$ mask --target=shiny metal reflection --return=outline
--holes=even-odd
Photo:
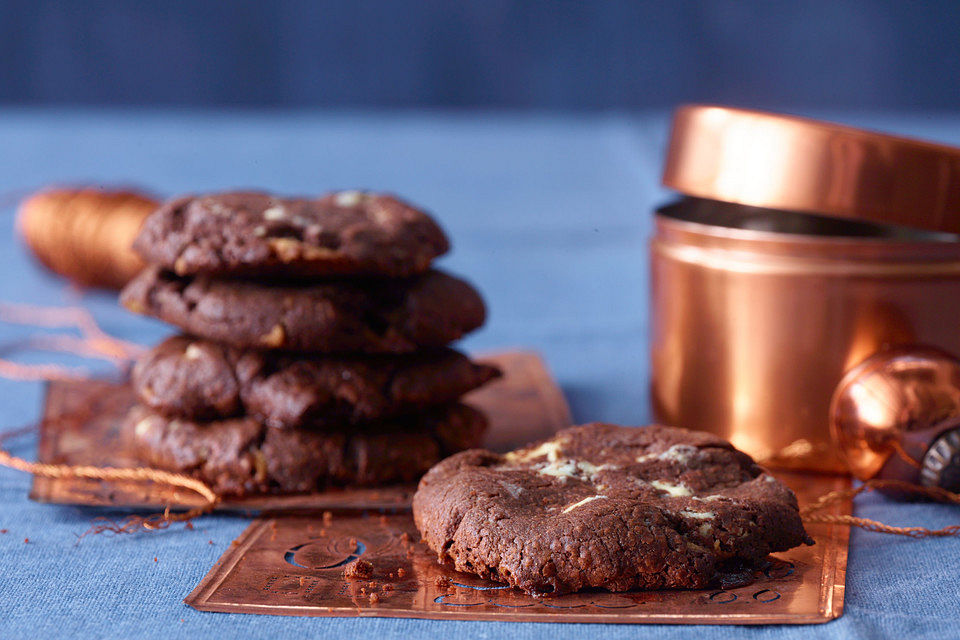
[[[945,428],[954,426],[955,419],[960,413],[960,362],[953,356],[939,349],[928,347],[904,347],[882,351],[870,357],[849,372],[838,386],[831,403],[830,414],[831,430],[840,452],[852,473],[863,480],[882,475],[891,475],[900,479],[913,480],[918,474],[929,446]]]

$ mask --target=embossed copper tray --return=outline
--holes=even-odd
[[[409,513],[382,515],[355,512],[335,515],[330,519],[308,514],[261,517],[245,530],[184,602],[201,611],[310,616],[368,617],[373,616],[442,619],[561,622],[732,624],[797,624],[826,622],[842,614],[849,528],[830,524],[809,525],[808,531],[818,544],[777,554],[763,570],[758,570],[751,585],[725,589],[629,592],[616,594],[598,591],[542,599],[438,565],[435,556],[415,540],[419,538]],[[848,487],[849,480],[843,477],[780,473],[804,502],[831,490]],[[373,564],[373,576],[360,579],[344,577],[344,567],[358,557]],[[850,513],[850,503],[836,506],[833,513]]]
[[[131,390],[127,384],[100,380],[79,382],[55,382],[48,386],[40,432],[38,460],[42,462],[82,465],[133,467],[142,465],[124,447],[118,433],[120,419],[135,401]],[[545,437],[570,424],[569,410],[563,396],[540,357],[532,352],[514,351],[478,357],[500,367],[505,374],[502,378],[466,396],[466,401],[485,411],[491,422],[484,446],[497,450],[507,450]],[[33,501],[117,507],[188,507],[198,505],[203,501],[191,491],[150,484],[100,481],[80,478],[51,479],[35,477],[30,494]],[[404,485],[367,489],[345,489],[298,495],[255,497],[226,501],[220,506],[224,509],[292,509],[401,508],[409,505],[414,487]]]

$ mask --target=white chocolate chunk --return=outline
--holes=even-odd
[[[701,512],[695,511],[688,509],[684,509],[680,511],[680,515],[686,517],[700,519],[709,519],[714,518],[716,514],[712,512]]]
[[[359,204],[363,196],[362,192],[353,190],[351,191],[343,191],[338,193],[335,197],[335,201],[338,206],[345,207],[353,207]]]
[[[591,479],[601,471],[616,468],[611,465],[603,465],[597,466],[587,461],[581,461],[570,459],[551,461],[537,469],[537,474],[556,477],[565,480],[568,478],[580,478]]]
[[[195,360],[201,358],[203,354],[202,350],[196,343],[190,343],[185,350],[184,355],[187,360]]]
[[[692,445],[680,444],[672,446],[659,455],[662,460],[669,460],[684,464],[688,463],[691,459],[700,455],[700,450]]]
[[[666,492],[672,497],[685,497],[693,495],[693,492],[685,485],[681,483],[677,484],[659,480],[654,480],[649,483],[656,489]]]
[[[142,437],[146,435],[150,430],[152,426],[152,422],[151,418],[146,418],[141,420],[135,425],[134,429],[136,437]]]
[[[673,461],[679,464],[686,464],[693,458],[700,454],[700,450],[696,447],[684,444],[676,444],[663,451],[656,453],[648,453],[636,458],[636,461],[641,463],[653,460]]]
[[[599,495],[595,495],[583,499],[573,504],[568,506],[562,510],[562,513],[567,513],[585,504],[598,499],[605,499],[607,496]]]
[[[546,456],[549,462],[555,462],[559,460],[562,453],[560,442],[554,441],[548,441],[531,450],[527,450],[513,451],[506,454],[505,458],[511,461],[528,461],[540,457]]]
[[[701,535],[705,537],[709,535],[712,532],[713,526],[707,523],[703,523],[705,524],[701,524],[698,530]]]
[[[559,461],[552,461],[537,470],[538,474],[543,475],[557,477],[565,480],[565,479],[578,476],[579,469],[576,461],[568,459]]]
[[[501,480],[499,483],[509,494],[514,499],[518,498],[523,492],[523,488],[513,483],[507,482]]]
[[[286,218],[287,214],[286,210],[280,205],[275,205],[263,211],[262,215],[264,219],[272,221],[282,220],[282,219]]]
[[[277,348],[283,345],[286,336],[285,331],[282,325],[276,323],[268,333],[259,337],[259,343],[264,346],[272,348]]]

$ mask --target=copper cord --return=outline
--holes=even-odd
[[[101,329],[89,312],[81,307],[50,308],[0,302],[0,321],[4,322],[54,328],[75,328],[82,336],[78,337],[61,334],[32,336],[18,345],[20,349],[51,350],[65,352],[83,356],[104,359],[112,362],[119,367],[127,363],[143,351],[143,346],[110,336]],[[0,358],[0,377],[24,381],[77,380],[89,377],[89,372],[84,369],[52,364],[26,364]]]
[[[6,440],[33,430],[33,426],[0,433],[0,465],[37,476],[49,478],[83,478],[120,481],[149,482],[187,489],[199,494],[205,501],[203,505],[175,514],[168,508],[161,513],[147,516],[130,516],[118,524],[99,517],[87,533],[131,533],[142,529],[155,530],[167,528],[173,523],[188,521],[213,510],[221,499],[208,485],[190,476],[146,467],[126,468],[52,464],[27,461],[13,455],[1,446]],[[80,337],[60,334],[32,336],[18,346],[61,351],[109,360],[119,367],[126,365],[143,350],[142,346],[112,337],[105,333],[86,310],[78,307],[50,308],[0,303],[0,320],[43,327],[73,328],[79,331]],[[76,380],[88,377],[84,370],[53,364],[23,364],[0,358],[0,377],[18,380]]]
[[[823,514],[818,512],[839,501],[850,500],[862,493],[882,489],[889,489],[918,495],[947,503],[960,504],[960,495],[939,487],[927,487],[900,480],[872,479],[863,482],[859,487],[829,492],[799,511],[805,523],[822,523],[846,525],[880,533],[908,536],[914,538],[943,537],[960,535],[960,525],[953,525],[933,530],[922,527],[899,527],[885,524],[874,520],[847,515]]]
[[[916,460],[905,450],[900,442],[896,440],[890,442],[891,447],[896,455],[903,461],[914,468],[919,470],[923,467],[921,461]]]
[[[126,468],[53,464],[28,461],[13,455],[1,446],[8,439],[36,430],[35,424],[0,434],[0,465],[37,476],[54,479],[67,478],[86,478],[90,479],[157,483],[191,490],[205,499],[204,504],[180,513],[172,513],[168,507],[162,513],[145,516],[130,516],[118,524],[103,518],[97,518],[88,533],[112,532],[117,533],[132,533],[140,529],[153,530],[165,529],[173,523],[187,521],[210,512],[215,508],[221,499],[206,483],[189,476],[146,467]]]
[[[51,270],[81,285],[119,289],[144,267],[143,262],[130,247],[143,221],[158,206],[156,201],[140,193],[132,191],[109,191],[92,188],[58,188],[41,191],[31,195],[20,204],[17,219],[17,228],[21,236],[37,258]]]
[[[204,483],[188,476],[150,468],[122,468],[75,465],[65,465],[30,462],[14,456],[5,450],[0,449],[0,465],[35,475],[48,478],[60,478],[73,477],[94,479],[160,483],[191,490],[202,496],[210,505],[215,504],[220,498]]]

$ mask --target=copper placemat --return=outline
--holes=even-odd
[[[118,429],[121,418],[136,400],[127,384],[98,380],[78,382],[53,382],[48,387],[40,430],[38,461],[48,463],[124,467],[142,466],[123,446]],[[505,372],[502,378],[465,397],[466,401],[486,412],[490,421],[485,447],[505,451],[548,436],[571,423],[569,410],[563,396],[540,357],[532,352],[515,351],[482,356],[478,360],[496,364]],[[203,503],[202,498],[187,490],[151,484],[103,481],[78,478],[51,479],[35,477],[30,494],[33,501],[118,507],[194,507]],[[395,508],[409,506],[414,487],[405,485],[367,489],[345,489],[300,495],[254,497],[225,501],[219,507],[225,509],[301,509]]]
[[[842,614],[849,528],[843,526],[818,523],[807,528],[818,543],[811,547],[800,547],[771,557],[770,565],[756,572],[752,583],[735,588],[701,590],[641,591],[623,593],[591,592],[542,599],[438,565],[435,556],[421,544],[409,513],[385,515],[353,512],[326,518],[309,514],[263,517],[250,524],[184,602],[201,611],[312,616],[367,617],[373,616],[442,619],[565,622],[730,624],[823,623]],[[849,487],[849,480],[841,477],[784,473],[779,475],[795,489],[803,504],[826,491]],[[373,575],[361,579],[344,577],[344,567],[359,556],[373,565]],[[850,513],[850,502],[834,507],[833,513]]]

